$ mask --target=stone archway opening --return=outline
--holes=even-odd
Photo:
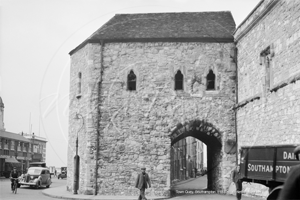
[[[207,166],[206,171],[207,169],[206,177],[207,175],[207,186],[205,189],[210,190],[216,191],[220,190],[220,185],[218,182],[220,178],[221,174],[221,170],[219,164],[222,159],[222,149],[221,134],[214,126],[214,125],[204,120],[194,120],[183,124],[179,123],[172,131],[170,135],[171,143],[171,184],[172,182],[171,188],[177,180],[188,182],[187,179],[194,178],[189,175],[190,166],[185,168],[181,166],[189,166],[189,160],[185,143],[185,139],[189,137],[199,140],[205,144],[207,149],[207,161],[206,159]],[[178,160],[178,151],[180,151],[181,160]],[[177,158],[175,158],[175,151],[177,151]],[[198,183],[194,181],[194,184],[198,184]],[[195,186],[191,188],[191,189],[195,189]],[[190,188],[185,187],[186,190]],[[205,188],[196,188],[199,189],[203,189]],[[191,187],[191,182],[189,184]]]

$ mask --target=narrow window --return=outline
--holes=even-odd
[[[80,71],[78,74],[77,92],[77,93],[76,97],[79,98],[81,97],[81,81],[82,75]]]
[[[183,75],[180,70],[178,70],[175,76],[175,90],[183,90]]]
[[[212,70],[209,70],[209,72],[206,78],[207,80],[207,90],[215,90],[215,75]]]
[[[265,89],[267,92],[270,88],[270,63],[271,59],[270,46],[265,49],[265,50],[261,52],[260,56],[261,62],[260,64],[265,66]]]
[[[133,91],[136,90],[136,76],[133,71],[132,69],[128,75],[127,80],[127,88],[129,91]]]

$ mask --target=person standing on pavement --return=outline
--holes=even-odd
[[[283,187],[279,194],[278,200],[289,200],[300,199],[300,164],[292,167],[283,186]],[[300,160],[300,146],[298,146],[294,149],[294,153],[297,160]]]
[[[148,188],[148,184],[150,189],[151,186],[150,179],[148,174],[144,171],[146,171],[146,169],[144,166],[142,169],[141,167],[142,173],[138,174],[135,185],[135,187],[139,189],[140,190],[140,194],[138,198],[138,200],[147,200],[145,196],[145,189]]]
[[[57,173],[56,168],[54,172],[54,177],[57,177]]]
[[[236,194],[237,200],[240,200],[242,196],[242,181],[240,179],[240,167],[238,166],[236,166],[232,173],[232,180],[235,184],[236,188]]]

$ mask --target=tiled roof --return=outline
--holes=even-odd
[[[158,13],[136,14],[118,14],[116,15],[100,28],[79,46],[81,46],[89,41],[98,41],[102,40],[113,41],[120,41],[124,40],[128,41],[135,40],[159,40],[172,39],[177,41],[181,39],[190,40],[204,39],[219,42],[226,40],[233,42],[233,33],[235,29],[235,23],[230,11],[222,11],[220,12],[195,12],[173,13]],[[69,53],[72,54],[75,49]]]
[[[6,138],[20,141],[27,142],[29,143],[30,141],[21,135],[14,133],[9,132],[0,130],[0,137],[2,138]]]

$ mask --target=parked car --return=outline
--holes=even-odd
[[[57,177],[58,177],[59,180],[61,177],[61,179],[66,178],[67,178],[67,173],[65,171],[61,171],[63,172],[59,173]]]
[[[18,187],[20,187],[22,185],[27,185],[31,187],[39,188],[40,187],[44,187],[49,188],[52,183],[50,174],[49,169],[42,167],[30,167],[25,175],[23,175],[20,177],[19,178],[19,182]]]

